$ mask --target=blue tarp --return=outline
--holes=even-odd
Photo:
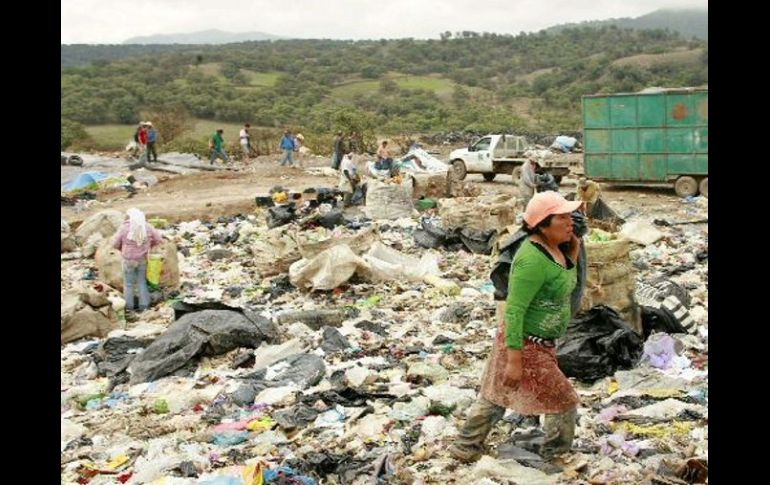
[[[91,187],[95,189],[99,182],[104,180],[110,178],[110,175],[100,172],[84,172],[72,181],[67,184],[62,185],[62,192],[71,192]]]

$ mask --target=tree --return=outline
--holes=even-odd
[[[461,85],[458,84],[453,87],[452,98],[453,102],[457,107],[461,107],[465,105],[469,98],[469,91]]]
[[[388,94],[394,93],[398,91],[398,85],[393,79],[387,78],[383,78],[380,82],[379,90],[383,93]]]
[[[61,118],[61,151],[65,150],[75,142],[82,142],[90,139],[90,137],[81,124],[72,120]]]
[[[236,64],[231,62],[227,62],[222,64],[220,68],[220,73],[227,79],[232,81],[240,72],[239,68]]]
[[[137,107],[137,100],[133,96],[127,95],[116,99],[110,104],[110,109],[115,116],[118,123],[131,124],[138,122]]]
[[[187,109],[180,105],[168,107],[162,107],[146,111],[141,114],[143,118],[152,122],[159,135],[160,143],[167,144],[184,133],[194,128],[194,121]]]
[[[361,69],[361,76],[365,78],[372,79],[377,79],[385,73],[385,69],[378,65],[369,64],[365,66]]]

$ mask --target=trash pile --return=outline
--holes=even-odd
[[[572,376],[581,399],[573,451],[554,464],[517,450],[511,443],[543,434],[538,420],[509,412],[489,437],[490,451],[473,465],[460,465],[446,452],[476,395],[495,330],[495,289],[489,277],[492,262],[474,235],[513,224],[515,198],[443,199],[428,217],[420,220],[411,212],[384,219],[362,218],[337,224],[308,223],[324,204],[271,229],[268,200],[252,214],[167,225],[162,231],[168,242],[166,260],[176,271],[152,309],[127,321],[117,292],[100,259],[99,243],[110,239],[115,213],[72,231],[62,220],[61,480],[62,484],[206,484],[210,485],[424,483],[555,483],[559,480],[596,483],[704,483],[708,473],[708,231],[704,224],[656,226],[663,236],[645,245],[629,241],[623,265],[635,268],[634,300],[639,307],[643,334],[638,335],[619,309],[595,304],[574,320],[559,350],[560,362]],[[459,230],[461,248],[425,243],[434,228]],[[72,334],[70,321],[77,312],[100,316],[84,333]],[[702,217],[708,206],[683,201],[682,217]],[[619,205],[618,210],[628,222],[649,216]],[[90,259],[84,246],[97,247]]]

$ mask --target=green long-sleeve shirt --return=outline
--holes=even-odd
[[[522,349],[525,335],[537,336],[548,339],[558,338],[565,333],[571,317],[570,298],[577,281],[576,267],[566,269],[548,257],[529,240],[524,242],[516,253],[512,264],[505,315],[506,321],[506,345],[513,349]]]
[[[212,135],[212,139],[214,144],[214,149],[218,151],[222,151],[223,149],[224,143],[223,136],[219,133],[215,133]]]

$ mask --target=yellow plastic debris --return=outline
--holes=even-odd
[[[127,455],[123,454],[117,456],[106,465],[106,468],[110,470],[114,470],[118,468],[127,462],[128,462],[129,458]]]
[[[678,389],[669,389],[661,388],[659,389],[652,389],[645,391],[645,395],[646,394],[652,397],[659,398],[671,398],[682,397],[684,393]]]
[[[612,423],[611,428],[616,432],[620,430],[624,431],[629,434],[658,438],[674,435],[688,435],[694,426],[693,422],[672,421],[671,423],[661,423],[653,425],[637,425],[630,422]]]
[[[248,465],[242,470],[241,476],[245,485],[263,485],[264,481],[263,473],[264,467],[262,463],[257,463]]]
[[[267,416],[260,417],[262,418],[250,421],[247,425],[246,428],[251,431],[263,431],[271,429],[275,423],[274,422],[271,417]]]

